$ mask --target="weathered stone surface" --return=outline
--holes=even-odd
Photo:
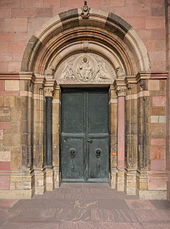
[[[6,162],[11,160],[11,155],[10,151],[0,151],[0,161],[3,162],[1,161]]]
[[[117,180],[116,185],[116,189],[119,191],[124,191],[125,185],[125,174],[124,170],[118,170],[116,180]]]
[[[159,80],[149,80],[148,85],[148,89],[150,90],[154,90],[158,91],[160,88],[160,84]]]
[[[36,44],[40,44],[39,45],[40,48],[42,44],[38,39],[38,38],[33,35],[30,39],[28,43],[26,48],[25,49],[21,65],[21,71],[25,71],[26,72],[32,70],[30,69],[29,68],[29,60],[31,53],[33,50]]]
[[[158,107],[160,108],[156,107],[152,107],[151,110],[151,114],[154,115],[165,115],[166,113],[166,108],[164,107]]]
[[[131,25],[130,25],[125,21],[123,19],[116,15],[111,12],[111,14],[110,12],[107,18],[107,21],[110,22],[114,23],[119,26],[126,32],[128,32],[129,29],[131,29]],[[107,25],[107,22],[106,23]]]
[[[0,122],[9,122],[11,119],[11,115],[10,108],[8,107],[2,106],[4,107],[0,107]]]
[[[8,190],[10,186],[10,176],[8,175],[1,175],[0,173],[0,189],[3,190]]]
[[[43,170],[37,169],[34,171],[35,181],[35,194],[43,194],[45,191],[45,172]]]
[[[112,82],[105,84],[108,88],[111,84],[112,89],[110,100],[110,142],[111,168],[115,172],[109,171],[111,175],[111,182],[114,187],[118,184],[118,189],[122,189],[123,185],[127,184],[127,192],[135,192],[134,176],[128,171],[124,182],[120,171],[116,174],[117,164],[124,169],[124,165],[129,168],[138,168],[141,175],[137,176],[137,185],[140,195],[145,197],[159,195],[159,192],[148,193],[147,178],[141,174],[141,170],[145,172],[152,168],[156,171],[165,169],[165,164],[170,164],[164,159],[169,157],[165,137],[168,139],[167,116],[167,100],[166,96],[167,82],[165,72],[168,68],[168,50],[166,51],[168,40],[168,23],[167,19],[169,10],[163,5],[164,1],[141,1],[135,0],[129,1],[119,0],[91,1],[89,19],[82,19],[81,15],[82,9],[76,9],[83,4],[79,1],[32,0],[28,1],[24,0],[6,1],[2,0],[0,4],[0,15],[1,19],[0,28],[0,67],[1,71],[0,76],[0,149],[4,152],[11,152],[11,169],[24,171],[28,167],[38,169],[40,173],[36,178],[36,193],[43,193],[46,189],[51,189],[54,175],[54,186],[58,188],[61,176],[59,167],[60,123],[60,88],[53,96],[54,100],[53,107],[53,157],[54,173],[41,174],[44,165],[45,125],[44,98],[45,69],[51,67],[51,77],[61,63],[73,54],[74,56],[84,53],[99,56],[102,64],[109,63],[113,70],[110,74],[114,80],[119,76],[116,69],[124,68],[124,91],[119,91],[117,86],[117,94]],[[31,196],[34,184],[34,179],[28,181],[25,175],[19,174],[11,186],[16,196]],[[118,122],[121,126],[122,115],[119,111],[117,95],[121,97],[127,93],[125,110],[126,118],[126,139],[120,140],[123,135],[119,129],[119,140],[117,135],[118,131]],[[103,77],[108,77],[108,70],[98,63],[89,65],[92,70],[95,65],[104,69],[97,69],[95,73]],[[29,76],[29,80],[23,80],[23,73],[20,81],[13,72],[26,71],[33,71]],[[152,180],[149,185],[152,192],[156,190],[156,182]],[[94,87],[105,85],[101,79],[94,82]],[[7,164],[2,164],[3,168],[8,168]],[[56,64],[50,65],[55,58]],[[44,26],[40,25],[50,19]],[[59,16],[51,17],[59,12]],[[74,87],[74,81],[69,86]],[[54,85],[52,84],[51,97]],[[68,78],[64,84],[68,84]],[[16,185],[18,190],[14,190]]]
[[[46,168],[46,182],[45,180],[46,187],[46,191],[52,191],[54,188],[54,173],[52,168]]]
[[[165,136],[166,131],[166,127],[165,124],[159,124],[153,123],[151,126],[151,136],[156,137],[161,137]]]
[[[136,193],[136,170],[126,170],[125,173],[125,192],[129,195],[135,195]]]
[[[1,128],[0,133],[0,141],[3,140],[3,130]]]

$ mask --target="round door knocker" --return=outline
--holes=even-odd
[[[75,158],[76,154],[76,149],[74,148],[72,148],[68,151],[70,151],[70,155],[72,159]]]
[[[102,151],[99,147],[97,150],[96,148],[96,158],[100,158]]]

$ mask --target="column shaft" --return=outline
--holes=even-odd
[[[52,97],[46,97],[46,165],[51,166],[52,166]]]
[[[124,169],[125,153],[125,97],[118,97],[118,168],[120,169]]]

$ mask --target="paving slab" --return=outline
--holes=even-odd
[[[122,192],[118,192],[110,188],[108,184],[101,184],[65,183],[67,184],[62,184],[60,188],[50,192],[47,192],[43,195],[35,195],[31,200],[0,200],[0,229],[77,229],[125,229],[123,228],[132,229],[170,229],[170,201],[163,200],[159,201],[139,200],[137,196],[129,196]]]

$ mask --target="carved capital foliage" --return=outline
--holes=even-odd
[[[118,97],[122,96],[126,96],[127,88],[126,82],[125,81],[125,77],[123,78],[119,79],[121,78],[115,80],[114,84],[116,92]]]
[[[46,75],[45,78],[45,84],[44,93],[45,97],[52,97],[53,95],[53,93],[55,85],[55,80],[54,80],[52,75]]]
[[[117,95],[120,97],[125,97],[126,96],[126,92],[127,90],[126,86],[122,87],[123,86],[118,86],[116,89]]]
[[[45,87],[44,89],[44,93],[45,97],[52,97],[53,95],[53,87]]]

